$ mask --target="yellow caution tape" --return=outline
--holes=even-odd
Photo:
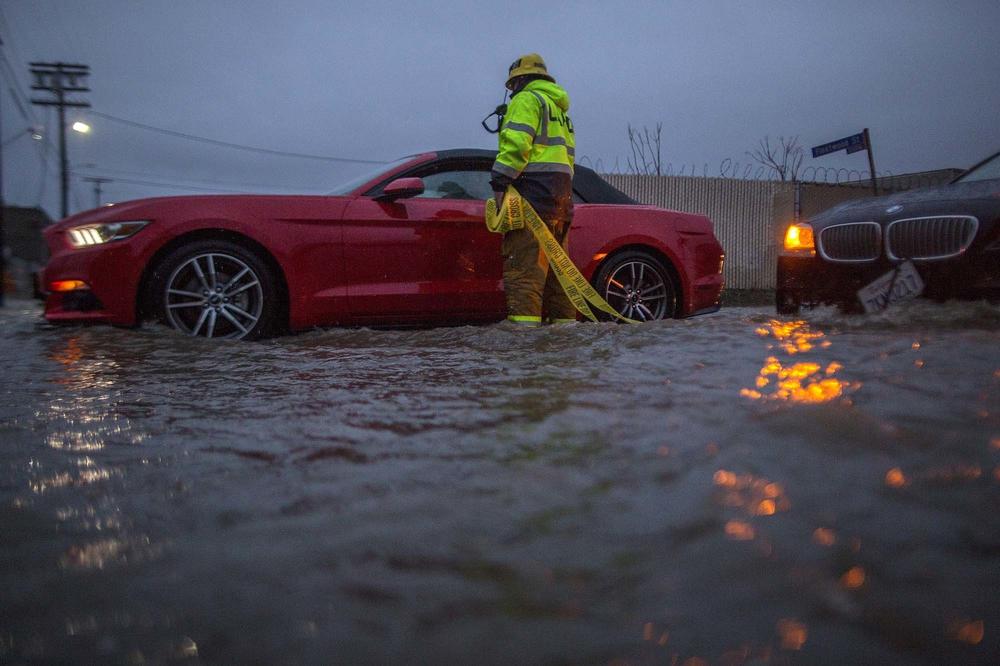
[[[508,189],[498,213],[495,198],[487,199],[486,210],[486,224],[489,231],[496,233],[506,233],[510,231],[524,228],[524,207],[526,203],[511,185]]]
[[[584,277],[573,263],[547,226],[530,204],[513,187],[509,185],[499,212],[494,198],[486,201],[486,227],[492,232],[502,233],[527,227],[531,230],[548,258],[550,265],[563,289],[576,309],[592,321],[598,321],[590,306],[628,323],[640,323],[622,315],[606,302]]]

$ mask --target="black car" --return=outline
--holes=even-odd
[[[777,265],[776,307],[779,314],[796,314],[803,305],[836,304],[846,311],[878,311],[893,302],[918,294],[934,300],[1000,298],[1000,153],[994,154],[947,185],[845,202],[805,221],[791,225],[786,232]]]

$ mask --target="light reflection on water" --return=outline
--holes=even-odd
[[[815,404],[828,402],[843,397],[846,393],[860,388],[860,382],[846,382],[834,376],[844,367],[839,361],[826,362],[825,367],[819,363],[803,361],[786,364],[774,356],[768,356],[755,381],[755,388],[742,388],[739,395],[756,400],[776,400]],[[770,320],[766,326],[758,327],[755,332],[762,337],[772,337],[779,342],[779,347],[787,354],[796,358],[801,354],[810,352],[817,345],[826,351],[832,344],[822,331],[815,330],[804,320],[791,321]],[[845,400],[846,405],[850,405],[850,400]],[[773,349],[774,345],[768,345],[768,349]]]
[[[179,338],[164,331],[37,327],[32,307],[0,314],[0,360],[9,369],[0,421],[3,433],[0,558],[12,564],[0,573],[0,661],[162,661],[195,657],[211,662],[435,661],[631,663],[985,663],[1000,650],[998,605],[1000,465],[1000,308],[978,304],[915,306],[886,315],[850,318],[822,310],[801,319],[776,319],[765,310],[737,309],[706,317],[634,327],[577,325],[525,332],[500,326],[412,331],[333,330],[253,344],[214,344]]]

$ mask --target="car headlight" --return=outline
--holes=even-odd
[[[784,254],[815,256],[815,246],[813,230],[811,226],[807,223],[795,223],[788,227],[784,237],[783,248]]]
[[[68,237],[71,245],[78,248],[98,245],[130,237],[147,225],[150,221],[122,221],[109,223],[84,225],[68,229]]]

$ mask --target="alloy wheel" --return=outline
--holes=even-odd
[[[661,319],[669,315],[668,308],[672,307],[672,287],[662,273],[653,266],[642,260],[625,261],[614,269],[606,282],[604,298],[608,303],[625,317],[641,321]]]
[[[206,252],[194,255],[181,263],[168,277],[164,294],[164,306],[167,322],[174,328],[190,336],[212,338],[240,339],[252,332],[260,320],[264,307],[264,294],[259,277],[247,263],[230,254]]]

